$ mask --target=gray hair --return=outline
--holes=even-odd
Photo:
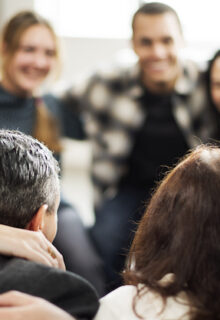
[[[50,150],[37,140],[18,131],[0,130],[0,223],[16,227],[23,228],[28,224],[41,206],[47,203],[49,212],[53,212],[55,208],[55,201],[60,192],[59,187],[59,167]]]

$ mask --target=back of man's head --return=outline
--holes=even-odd
[[[135,13],[133,16],[132,23],[132,28],[134,32],[134,26],[137,15],[141,14],[152,15],[156,15],[170,13],[174,15],[177,21],[181,34],[182,32],[182,28],[180,20],[175,10],[171,7],[163,3],[157,2],[149,2],[151,3],[146,3],[141,6]]]
[[[48,212],[53,212],[56,201],[59,195],[59,181],[58,177],[59,169],[57,162],[48,148],[33,138],[17,131],[0,130],[0,223],[3,224],[21,228],[25,228],[32,219],[43,204],[48,204]]]

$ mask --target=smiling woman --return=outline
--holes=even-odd
[[[28,134],[33,135],[39,140],[44,142],[52,151],[59,153],[61,148],[57,126],[56,114],[52,113],[48,107],[43,101],[35,98],[37,91],[49,74],[55,71],[55,66],[58,65],[59,58],[58,53],[58,45],[55,33],[49,23],[42,17],[30,11],[23,11],[12,17],[5,26],[2,33],[1,46],[1,60],[2,58],[1,72],[2,76],[0,88],[0,108],[2,121],[0,123],[0,128],[11,129],[17,129]]]
[[[10,54],[10,44],[5,43],[3,54],[3,59],[7,60],[3,66],[3,75],[2,84],[5,89],[20,96],[32,95],[33,91],[39,86],[55,65],[56,55],[56,49],[53,36],[48,28],[43,25],[33,25],[25,31],[21,37],[18,47],[14,55],[10,59],[5,59]]]
[[[58,54],[58,45],[56,36],[52,28],[46,20],[37,15],[30,12],[21,12],[12,18],[5,26],[2,36],[2,46],[1,50],[2,56],[2,84],[4,88],[14,94],[21,96],[30,96],[42,83],[50,72],[52,72],[57,64],[59,59]]]
[[[0,84],[0,129],[18,130],[28,135],[32,135],[54,152],[55,157],[59,160],[61,151],[60,127],[65,128],[70,136],[75,134],[76,129],[76,121],[74,115],[69,121],[69,126],[65,125],[62,120],[64,111],[59,100],[51,95],[39,97],[39,90],[46,79],[51,75],[56,72],[59,65],[59,51],[57,38],[49,22],[34,12],[30,11],[22,11],[11,18],[5,26],[3,30],[1,41],[1,74],[2,76]],[[102,292],[102,282],[99,275],[99,267],[100,261],[95,252],[93,258],[93,249],[83,225],[75,209],[61,197],[61,201],[58,210],[58,232],[55,240],[55,244],[64,257],[67,270],[77,273],[84,277],[95,285],[99,282],[99,287]]]

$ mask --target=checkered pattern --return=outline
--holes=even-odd
[[[140,71],[138,65],[126,69],[113,71],[95,75],[82,87],[72,89],[68,93],[69,97],[79,105],[81,111],[84,107],[83,118],[86,133],[91,141],[93,148],[93,158],[92,175],[94,182],[96,193],[96,204],[102,202],[105,197],[113,196],[117,190],[117,186],[122,176],[126,174],[127,170],[127,160],[132,150],[134,142],[134,134],[143,124],[147,116],[147,106],[143,107],[140,102],[140,98],[143,94],[143,88],[140,82]],[[203,76],[195,65],[190,62],[183,63],[182,73],[175,85],[172,104],[174,117],[184,136],[190,148],[197,146],[202,142],[207,142],[208,138],[212,136],[214,131],[212,119],[208,108]]]

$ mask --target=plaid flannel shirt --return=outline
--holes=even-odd
[[[69,99],[72,100],[72,107],[82,111],[85,133],[92,143],[93,151],[93,157],[92,174],[95,190],[95,203],[100,204],[106,197],[110,197],[117,192],[118,183],[122,177],[127,171],[127,161],[134,144],[134,133],[141,128],[147,116],[147,106],[143,107],[140,102],[140,98],[143,94],[143,88],[140,82],[140,71],[138,65],[126,69],[97,74],[90,78],[82,87],[71,89],[68,93]],[[190,149],[202,143],[207,142],[214,133],[214,127],[211,115],[207,106],[207,101],[204,77],[199,71],[195,64],[187,61],[182,68],[182,73],[176,83],[173,94],[172,102],[173,114],[176,122],[183,133],[183,134]]]

